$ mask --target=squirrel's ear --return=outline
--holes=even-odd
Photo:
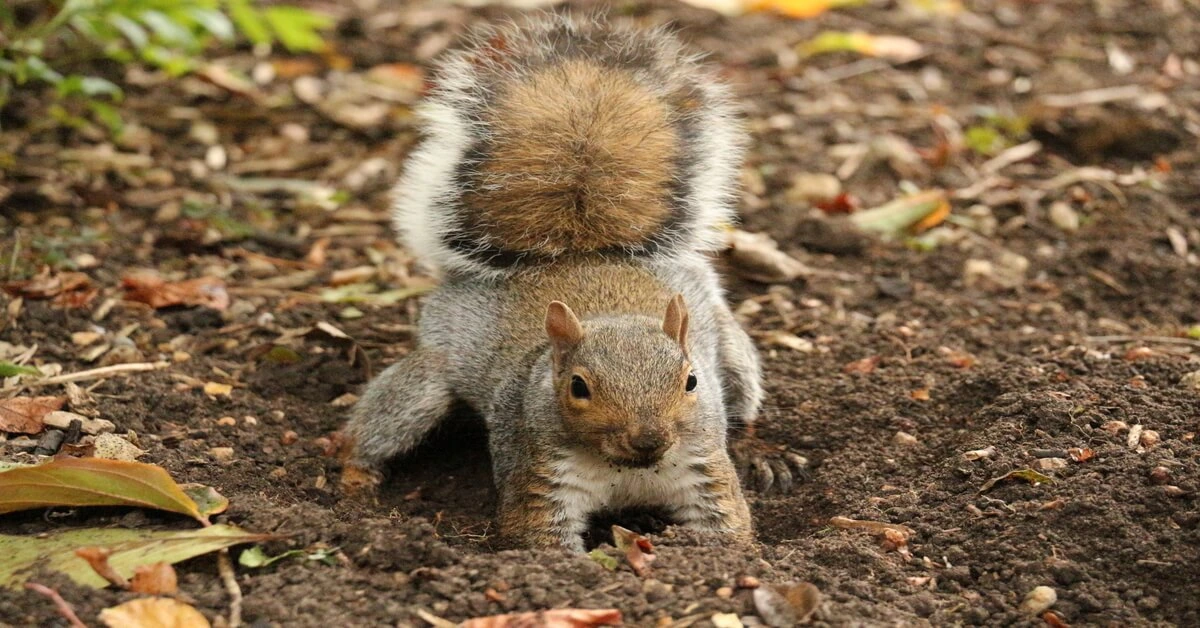
[[[554,355],[556,362],[561,353],[579,344],[583,338],[583,329],[579,320],[570,308],[565,304],[559,301],[552,301],[547,308],[545,323],[546,332],[554,349]]]
[[[686,355],[687,352],[687,340],[688,314],[682,294],[676,294],[668,305],[663,325],[664,332],[679,344]]]

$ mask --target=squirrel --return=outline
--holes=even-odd
[[[345,426],[343,485],[350,491],[379,483],[383,462],[414,449],[459,400],[484,416],[497,495],[500,538],[520,546],[561,546],[581,552],[589,517],[601,510],[640,506],[660,508],[676,524],[752,540],[751,519],[726,438],[732,421],[752,427],[763,398],[758,352],[727,306],[711,258],[724,242],[723,229],[734,219],[734,196],[745,144],[728,88],[666,29],[635,30],[595,19],[543,14],[520,24],[481,28],[462,46],[439,59],[432,86],[419,110],[425,133],[394,190],[394,224],[408,250],[440,271],[443,283],[423,300],[414,350],[371,380]],[[755,461],[767,476],[790,476],[786,465]]]

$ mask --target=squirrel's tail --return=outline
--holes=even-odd
[[[446,56],[437,69],[433,87],[421,110],[426,137],[410,158],[396,191],[395,222],[407,246],[420,258],[453,273],[491,273],[571,255],[655,256],[716,248],[722,240],[721,227],[733,219],[732,203],[745,143],[725,87],[670,34],[661,29],[643,31],[614,27],[600,21],[555,15],[476,34],[469,46]]]

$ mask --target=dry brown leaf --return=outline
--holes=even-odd
[[[41,396],[43,397],[19,397],[0,401],[0,432],[35,434],[41,432],[44,428],[43,419],[49,413],[61,409],[66,401],[65,397]]]
[[[154,564],[138,566],[129,584],[130,591],[150,595],[172,595],[178,592],[176,572],[172,566],[165,562],[159,562]]]
[[[806,265],[779,250],[776,242],[768,235],[761,233],[751,233],[734,229],[728,232],[727,239],[728,249],[726,254],[734,271],[745,278],[763,283],[779,283],[788,282],[809,274],[810,270]]]
[[[781,585],[764,586],[754,590],[753,597],[756,610],[767,625],[780,627],[791,626],[805,622],[819,606],[820,594],[816,586],[806,582]]]
[[[130,582],[114,570],[108,561],[111,551],[103,547],[84,547],[75,551],[76,556],[82,559],[99,575],[111,584],[120,588],[129,589]]]
[[[545,611],[508,614],[472,619],[462,623],[459,628],[586,628],[594,626],[613,626],[622,624],[622,613],[616,609],[554,609]]]
[[[126,292],[125,299],[144,303],[156,309],[179,305],[196,306],[204,306],[218,310],[224,310],[230,305],[230,299],[223,281],[214,277],[205,277],[175,282],[167,282],[153,272],[135,272],[123,278],[122,284]]]
[[[33,299],[48,299],[53,298],[56,305],[69,308],[83,307],[92,301],[98,293],[98,289],[92,286],[89,278],[86,274],[78,272],[66,272],[51,275],[48,270],[29,280],[7,282],[0,287],[11,296]]]
[[[846,364],[843,368],[843,373],[864,375],[872,373],[877,367],[881,360],[881,356],[871,356]]]
[[[153,597],[136,599],[101,611],[100,620],[110,628],[210,628],[211,624],[201,613],[191,606],[172,598]]]
[[[1095,453],[1091,448],[1070,448],[1066,451],[1071,459],[1076,462],[1084,462],[1094,457]]]
[[[624,553],[628,562],[638,576],[645,577],[649,572],[649,564],[656,559],[652,544],[646,537],[618,525],[612,525],[612,531],[615,544],[618,550]]]

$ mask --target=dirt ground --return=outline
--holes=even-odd
[[[730,297],[764,354],[768,395],[761,436],[811,459],[812,472],[788,494],[749,495],[760,544],[750,553],[673,528],[652,535],[659,555],[647,579],[558,551],[495,551],[490,546],[493,497],[482,427],[466,413],[457,413],[417,455],[396,462],[376,504],[342,498],[330,439],[365,379],[408,351],[419,299],[331,302],[334,284],[374,282],[387,291],[429,284],[388,235],[386,190],[416,138],[410,109],[423,64],[471,22],[509,13],[394,2],[364,12],[342,6],[333,55],[256,59],[249,50],[225,50],[216,59],[259,80],[233,85],[210,79],[130,75],[127,130],[112,156],[97,129],[52,130],[44,124],[45,97],[26,93],[4,112],[0,160],[0,229],[6,280],[26,279],[44,265],[85,273],[99,293],[74,309],[59,301],[5,296],[4,342],[37,348],[34,363],[60,363],[65,373],[120,362],[171,360],[166,369],[102,380],[91,389],[96,408],[179,480],[213,485],[232,502],[223,519],[254,531],[288,534],[266,549],[339,548],[332,564],[294,559],[239,573],[246,620],[253,626],[423,625],[418,609],[452,621],[509,611],[558,607],[617,608],[635,626],[709,626],[714,613],[757,614],[743,575],[768,584],[808,581],[822,592],[815,625],[1200,625],[1200,340],[1200,239],[1200,7],[1188,0],[983,0],[954,15],[929,15],[885,1],[801,21],[761,13],[730,18],[677,3],[620,3],[616,19],[673,24],[721,64],[744,104],[754,142],[745,176],[744,229],[768,233],[813,271],[800,280],[770,285],[730,277]],[[865,238],[809,201],[839,194],[815,174],[837,174],[858,207],[876,207],[912,189],[945,188],[955,209],[948,221],[913,242]],[[122,276],[149,267],[172,279],[220,276],[233,302],[225,311],[120,302]],[[151,512],[60,509],[3,516],[0,532],[30,534],[78,526],[186,526],[185,520]],[[899,35],[921,42],[925,54],[902,64],[841,52],[801,59],[794,48],[825,29]],[[182,563],[181,587],[212,620],[229,609],[213,558]],[[65,626],[45,598],[0,590],[0,625]],[[47,576],[87,622],[129,594],[90,590]],[[902,524],[915,532],[904,551],[865,531],[830,526],[834,516]],[[369,69],[392,63],[388,97],[353,101]],[[1058,593],[1048,620],[1018,610],[1027,592],[1044,584]],[[92,331],[115,349],[95,358],[71,334]],[[1051,482],[988,481],[1019,469],[1039,469]],[[323,321],[345,332],[348,341],[312,329]],[[208,381],[233,385],[229,395],[204,393]],[[11,459],[19,449],[0,440],[0,456]],[[387,115],[370,119],[370,105],[381,102]]]

